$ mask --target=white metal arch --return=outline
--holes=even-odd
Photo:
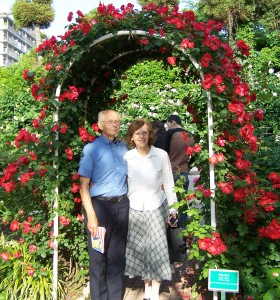
[[[53,233],[54,242],[53,265],[53,300],[57,300],[58,276],[58,216],[57,212],[58,204],[58,187],[55,190],[55,196],[53,208],[54,208]],[[115,34],[110,33],[96,39],[90,44],[90,48],[102,42],[116,37],[117,36],[127,36],[131,37],[136,36],[147,36],[150,34],[148,32],[141,30],[123,30],[118,32]],[[213,127],[212,104],[212,98],[211,93],[207,90],[207,107],[208,129],[209,159],[214,152],[213,149]],[[216,228],[216,210],[214,198],[215,196],[215,180],[214,165],[210,164],[209,174],[210,178],[211,201],[210,205],[211,217],[211,225],[214,231]],[[198,71],[202,80],[204,79],[204,75],[199,63],[189,54],[185,53]],[[135,51],[124,52],[117,54],[114,58],[104,65],[104,67],[109,64],[123,56],[129,54],[129,52],[135,52],[140,50],[135,49]],[[58,123],[59,115],[59,110],[58,105],[53,117],[53,121]],[[61,91],[61,84],[57,85],[56,92],[57,102]],[[68,65],[67,71],[69,71],[72,66],[75,62],[75,60]],[[160,34],[156,34],[152,37],[163,39],[165,38],[159,35]],[[97,78],[93,77],[91,81],[91,86]],[[59,134],[57,131],[55,140],[59,140]],[[55,156],[58,156],[58,150],[55,151]],[[85,51],[81,51],[82,55]]]

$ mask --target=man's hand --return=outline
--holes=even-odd
[[[87,216],[88,219],[87,226],[92,236],[94,236],[97,234],[98,224],[98,220],[93,207],[91,198],[89,190],[91,184],[90,179],[82,176],[80,176],[80,193],[81,197]]]
[[[87,225],[88,229],[92,236],[96,236],[98,227],[98,221],[96,217],[96,216],[94,217],[88,217],[88,221]]]

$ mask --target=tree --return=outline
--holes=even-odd
[[[261,25],[270,30],[276,31],[276,32],[279,38],[280,28],[280,0],[261,0],[257,6],[256,4],[256,17]]]
[[[198,9],[197,10],[203,14],[207,18],[213,18],[220,21],[225,24],[228,30],[229,41],[232,42],[236,33],[238,29],[241,24],[245,24],[249,22],[253,22],[257,25],[260,25],[265,28],[275,30],[279,33],[279,14],[280,16],[279,7],[279,0],[274,0],[270,1],[264,0],[259,0],[255,1],[249,0],[240,0],[236,1],[232,0],[200,0],[197,5]]]
[[[199,10],[201,10],[203,14],[205,14],[206,18],[212,18],[220,21],[225,24],[228,29],[229,41],[233,41],[234,35],[238,28],[239,22],[245,22],[251,19],[254,11],[254,6],[249,1],[243,0],[236,1],[230,0],[200,0],[198,4]]]
[[[51,0],[16,0],[12,8],[12,12],[14,17],[15,23],[17,28],[23,28],[21,27],[31,28],[35,30],[36,40],[37,47],[41,42],[40,29],[45,29],[49,27],[51,23],[54,19],[54,11],[51,6],[53,1]]]

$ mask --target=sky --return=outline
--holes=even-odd
[[[65,32],[64,27],[70,23],[67,21],[67,17],[70,12],[74,12],[74,17],[77,16],[75,11],[79,10],[84,13],[84,14],[97,7],[98,7],[100,1],[96,0],[53,0],[53,7],[55,11],[55,20],[51,24],[48,30],[43,31],[49,36],[53,36],[52,35],[56,36],[61,35]],[[102,2],[106,5],[112,3],[117,8],[124,4],[131,3],[133,4],[135,9],[139,9],[140,8],[136,1],[137,0],[114,0],[108,1],[110,0],[105,0]],[[0,12],[6,12],[11,11],[11,7],[16,0],[0,0]]]

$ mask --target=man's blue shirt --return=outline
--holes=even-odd
[[[127,146],[124,142],[116,140],[115,141],[111,141],[101,135],[91,143],[88,144],[84,147],[83,152],[84,156],[80,159],[78,174],[90,179],[93,184],[90,188],[90,193],[91,197],[98,196],[113,197],[122,195],[127,193],[127,164],[123,157],[128,150]]]

